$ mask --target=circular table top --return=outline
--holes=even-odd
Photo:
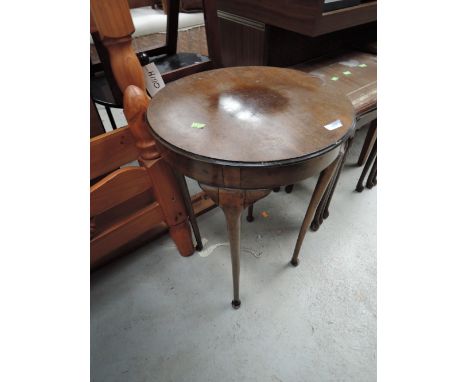
[[[253,66],[225,68],[195,74],[170,83],[153,97],[147,112],[147,120],[157,139],[170,149],[193,159],[224,164],[249,165],[262,165],[284,163],[318,156],[342,143],[347,137],[355,123],[354,109],[347,97],[326,86],[321,79],[295,70],[282,68]]]

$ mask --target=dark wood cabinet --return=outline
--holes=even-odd
[[[377,1],[355,1],[343,0],[337,1],[307,0],[217,0],[217,11],[220,29],[223,66],[255,65],[288,66],[341,49],[345,45],[376,40]],[[337,9],[325,11],[331,4]]]

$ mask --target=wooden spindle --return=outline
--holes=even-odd
[[[159,152],[155,141],[150,134],[146,122],[145,115],[149,101],[144,91],[135,86],[131,85],[126,90],[124,94],[124,112],[131,131],[136,141],[136,145],[140,152],[139,161],[140,165],[146,168],[153,184],[153,191],[156,198],[160,204],[164,214],[165,220],[169,227],[170,234],[182,256],[190,256],[194,251],[192,240],[191,231],[188,222],[188,216],[184,204],[182,195],[171,167],[164,161]]]

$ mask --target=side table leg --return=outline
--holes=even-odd
[[[377,168],[377,155],[369,175],[366,183],[366,187],[369,189],[371,189],[375,186],[374,182],[376,178]]]
[[[307,230],[310,225],[315,214],[318,206],[323,197],[326,190],[329,184],[332,179],[337,167],[341,160],[342,155],[340,155],[331,165],[321,172],[315,188],[313,193],[301,227],[295,247],[292,259],[290,261],[293,266],[297,266],[299,262],[298,258],[301,247]]]
[[[248,208],[248,214],[246,219],[248,222],[252,222],[254,220],[253,211],[254,204],[251,204]]]
[[[333,178],[332,177],[328,186],[323,195],[323,196],[318,205],[315,212],[314,217],[310,226],[310,229],[315,232],[316,231],[320,228],[320,216],[325,207],[324,206],[326,202],[327,198],[327,196],[330,192],[331,186],[333,182]]]
[[[329,206],[335,190],[337,184],[342,170],[346,160],[347,155],[353,141],[353,137],[350,137],[346,143],[345,149],[340,161],[337,165],[337,169],[332,177],[321,201],[320,202],[313,219],[310,229],[313,231],[317,231],[323,223],[323,220],[328,218],[329,214]]]
[[[240,238],[241,214],[246,207],[251,205],[256,201],[268,195],[272,190],[247,190],[237,189],[219,188],[200,184],[200,186],[213,201],[221,207],[225,215],[228,230],[230,246],[232,266],[233,288],[233,299],[231,304],[234,309],[238,309],[241,304],[239,293],[240,263]]]
[[[323,212],[323,219],[327,219],[329,215],[329,206],[334,193],[336,187],[340,177],[340,175],[343,170],[344,165],[354,139],[353,137],[352,137],[348,139],[346,148],[342,157],[341,162],[335,176],[330,194],[328,195],[327,200],[324,211]],[[321,221],[320,224],[322,223]]]
[[[186,181],[185,176],[174,170],[176,177],[181,189],[185,205],[195,238],[197,244],[195,249],[200,252],[203,248],[202,240],[196,218],[193,208],[192,202]]]
[[[111,110],[109,106],[105,106],[105,109],[107,114],[109,118],[110,123],[113,130],[115,130],[117,127]]]
[[[234,309],[238,309],[240,307],[241,303],[239,296],[240,261],[240,238],[241,216],[244,207],[241,203],[234,206],[224,207],[223,210],[225,214],[229,237],[232,267],[233,287],[233,299],[231,304]]]
[[[359,167],[363,165],[369,156],[371,148],[376,136],[377,120],[373,120],[370,125],[367,132],[364,144],[363,145],[357,164]]]
[[[374,175],[374,176],[372,180],[372,185],[375,186],[377,185],[377,168]],[[377,157],[376,160],[377,162]]]
[[[356,189],[357,192],[361,192],[364,188],[363,181],[364,183],[365,176],[366,176],[370,166],[374,160],[377,154],[377,141],[375,141],[370,154],[366,162],[363,170],[357,184]]]

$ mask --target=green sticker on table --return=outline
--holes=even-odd
[[[206,125],[207,124],[197,122],[193,122],[191,126],[192,128],[203,129]]]
[[[351,75],[352,73],[349,71],[344,71],[343,74],[347,76]]]
[[[331,77],[332,82],[333,81],[336,81],[340,78],[336,76],[332,76],[334,77]]]
[[[363,68],[368,66],[366,65],[368,64],[366,64],[362,63],[364,64],[359,64],[358,66]]]

